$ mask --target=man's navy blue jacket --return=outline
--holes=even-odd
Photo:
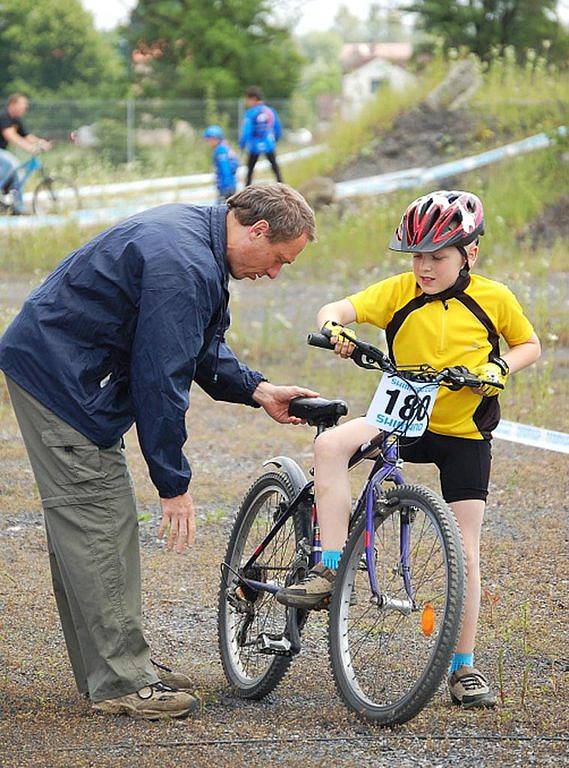
[[[69,255],[28,298],[0,341],[0,369],[54,413],[100,447],[111,447],[136,422],[139,440],[152,480],[162,497],[172,497],[187,491],[192,471],[181,449],[186,439],[185,414],[189,405],[189,388],[194,379],[213,399],[255,405],[251,395],[263,377],[238,361],[223,339],[229,323],[228,265],[226,259],[226,206],[204,207],[174,204],[146,210],[107,230]]]

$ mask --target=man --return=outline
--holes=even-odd
[[[14,145],[31,154],[41,150],[51,150],[51,142],[28,133],[21,119],[28,110],[29,104],[27,97],[19,93],[9,95],[6,107],[0,111],[0,184],[4,193],[12,191],[14,204],[14,213],[19,214],[24,214],[24,204],[18,177],[15,171],[19,164],[18,158],[6,149],[10,145]]]
[[[254,169],[260,154],[265,154],[270,164],[277,181],[281,183],[282,179],[275,152],[276,145],[281,136],[281,124],[276,110],[264,104],[262,90],[256,86],[250,86],[245,93],[245,102],[247,109],[244,116],[239,143],[240,148],[248,150],[248,158],[247,163],[248,169],[246,186],[251,185]]]
[[[185,417],[193,380],[214,399],[260,407],[280,423],[299,423],[287,413],[292,397],[316,394],[301,387],[276,386],[238,360],[223,338],[228,326],[229,276],[239,279],[276,278],[283,265],[292,263],[315,233],[314,215],[302,196],[286,185],[252,187],[231,197],[225,206],[203,207],[175,204],[150,209],[108,229],[69,255],[29,297],[0,342],[0,361],[42,499],[55,595],[77,687],[101,712],[128,713],[140,718],[184,717],[198,702],[179,687],[192,688],[189,679],[153,664],[141,627],[140,570],[135,499],[124,455],[122,435],[136,422],[139,443],[162,502],[159,536],[168,534],[167,547],[180,553],[195,540],[195,512],[188,486],[192,472],[182,450],[186,438]]]

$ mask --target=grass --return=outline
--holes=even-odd
[[[482,85],[472,101],[471,108],[491,119],[498,131],[516,138],[526,135],[530,132],[549,131],[567,122],[567,105],[569,101],[569,82],[566,71],[553,66],[548,66],[544,58],[530,53],[524,66],[516,63],[515,51],[511,48],[507,48],[502,56],[496,56],[484,70]]]

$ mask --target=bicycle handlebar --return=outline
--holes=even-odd
[[[490,384],[499,389],[504,389],[503,385],[494,382],[482,380],[472,373],[466,370],[464,372],[452,371],[448,368],[438,371],[427,365],[411,368],[399,367],[386,355],[378,348],[366,342],[346,336],[343,337],[355,346],[351,358],[357,366],[367,369],[379,370],[418,382],[429,382],[438,383],[453,389],[467,387],[475,389],[484,384]],[[324,349],[332,350],[336,347],[330,340],[333,333],[326,329],[318,333],[308,333],[307,343],[312,346]]]

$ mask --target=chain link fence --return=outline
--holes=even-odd
[[[203,129],[209,124],[216,123],[222,125],[230,142],[236,145],[245,107],[242,99],[222,100],[163,100],[132,99],[128,100],[56,101],[33,101],[25,120],[28,130],[52,140],[55,145],[48,162],[82,180],[107,178],[120,170],[123,178],[125,174],[172,175],[208,171],[211,167],[210,151],[202,138]],[[277,100],[267,102],[278,111],[284,131],[283,145],[296,146],[311,142],[309,126],[300,131],[291,130],[298,121],[292,100]]]

